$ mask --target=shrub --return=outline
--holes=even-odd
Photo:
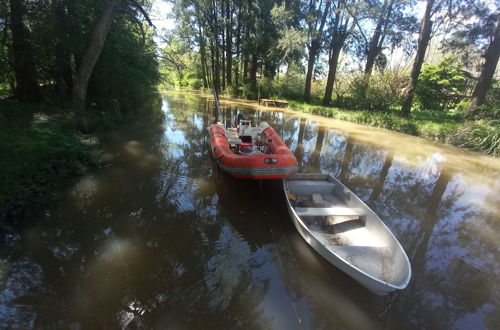
[[[456,133],[451,137],[451,143],[463,147],[483,152],[483,153],[495,156],[500,156],[500,121],[494,120],[486,123],[480,122],[468,122],[462,125]]]
[[[362,75],[358,75],[351,78],[342,77],[336,85],[336,93],[337,97],[334,102],[336,106],[349,109],[376,111],[388,111],[393,107],[401,104],[402,100],[401,86],[406,83],[407,77],[396,70],[385,73],[369,77]]]
[[[459,101],[459,96],[463,94],[466,88],[465,81],[465,76],[457,59],[453,55],[445,58],[439,63],[435,65],[431,64],[424,64],[423,70],[418,79],[416,91],[416,100],[423,109],[437,110],[441,110],[455,106]]]

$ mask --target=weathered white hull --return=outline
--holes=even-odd
[[[407,256],[400,244],[390,231],[374,213],[358,198],[333,177],[328,178],[336,182],[336,186],[346,190],[350,193],[357,210],[363,210],[366,215],[366,226],[362,228],[357,228],[351,231],[347,230],[339,234],[326,233],[307,224],[296,211],[302,208],[293,207],[288,195],[294,192],[287,186],[287,181],[293,181],[294,175],[283,182],[288,211],[297,230],[307,243],[323,257],[376,295],[384,295],[396,290],[403,289],[407,286],[411,277],[411,267]],[[341,208],[337,207],[336,210],[342,209],[345,214],[346,207]],[[361,237],[357,242],[355,234]],[[295,176],[302,176],[308,174],[299,174]],[[337,245],[331,242],[341,242]]]

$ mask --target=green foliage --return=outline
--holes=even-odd
[[[392,108],[401,104],[403,96],[401,86],[406,84],[408,78],[399,71],[394,70],[369,77],[361,74],[353,76],[351,75],[346,75],[339,77],[336,91],[337,97],[334,101],[334,105],[344,108],[356,110],[383,111],[388,111]]]
[[[74,134],[74,127],[64,120],[57,119],[60,115],[53,113],[48,115],[45,107],[31,104],[20,104],[9,101],[0,101],[1,110],[0,117],[0,153],[9,157],[0,157],[0,219],[19,214],[33,214],[39,212],[40,208],[44,207],[55,198],[54,191],[65,183],[72,176],[83,171],[91,162],[88,155],[88,148],[79,137]]]
[[[488,1],[477,1],[474,5],[462,6],[462,14],[465,19],[455,19],[450,22],[450,29],[451,33],[443,43],[443,48],[458,55],[463,65],[471,71],[476,71],[479,64],[481,62],[487,48],[493,39],[495,33],[495,29],[498,12]],[[498,1],[496,6],[498,9]]]
[[[465,81],[466,81],[463,70],[455,57],[450,56],[445,58],[436,65],[428,64],[424,64],[423,70],[419,77],[416,90],[417,101],[423,109],[434,110],[440,110],[452,108],[459,102],[453,97],[464,93],[466,88]]]
[[[90,34],[97,21],[101,16],[107,1],[95,0],[87,0],[75,1],[71,0],[39,1],[15,0],[26,9],[21,18],[27,32],[22,41],[32,49],[35,56],[29,60],[35,67],[36,78],[45,100],[69,99],[76,71],[83,54],[89,42]],[[152,30],[141,21],[142,15],[136,8],[139,4],[147,8],[150,0],[138,0],[133,6],[131,1],[123,1],[123,7],[116,15],[104,44],[104,48],[91,76],[87,93],[88,104],[95,103],[104,109],[118,104],[121,110],[132,110],[138,102],[136,98],[158,83],[159,78],[155,44],[152,39]],[[9,22],[13,19],[6,0],[5,5],[0,7],[0,90],[7,86],[11,89],[15,86],[14,64],[11,28]]]
[[[168,41],[166,45],[162,50],[161,56],[162,60],[161,64],[162,80],[163,82],[176,88],[182,88],[199,89],[203,87],[203,78],[201,72],[200,57],[199,53],[189,49],[188,45],[185,44],[181,38],[171,35],[169,35],[164,38]]]
[[[115,21],[108,35],[105,46],[97,63],[89,85],[89,103],[95,102],[101,109],[108,110],[119,115],[123,112],[129,112],[135,110],[141,102],[144,95],[150,93],[153,87],[159,82],[158,64],[155,53],[156,47],[150,35],[143,41],[136,26],[123,17]]]
[[[281,58],[283,63],[291,64],[292,63],[299,63],[303,53],[303,48],[307,41],[307,32],[296,27],[296,18],[298,13],[294,13],[293,9],[287,9],[285,1],[281,5],[275,4],[270,13],[272,18],[272,22],[276,26],[278,37],[276,41],[275,46],[271,48],[271,52]]]
[[[452,143],[461,147],[470,148],[477,151],[483,152],[483,153],[495,156],[500,156],[500,121],[496,120],[497,121],[483,122],[470,122],[464,123],[452,137]]]

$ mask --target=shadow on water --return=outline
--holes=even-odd
[[[102,135],[102,167],[69,187],[62,201],[23,228],[3,228],[0,252],[0,328],[155,328],[188,329],[198,328],[245,329],[352,329],[493,328],[500,323],[498,305],[500,290],[496,282],[500,274],[498,241],[500,205],[499,161],[433,144],[394,133],[308,117],[300,117],[284,112],[245,108],[238,104],[222,103],[222,119],[233,124],[239,111],[255,122],[269,121],[297,157],[301,171],[330,173],[343,182],[375,211],[393,232],[408,253],[413,269],[413,277],[409,287],[402,291],[382,320],[377,320],[388,299],[371,294],[312,250],[297,233],[286,211],[280,181],[257,182],[237,180],[217,171],[209,152],[207,127],[214,117],[211,101],[195,95],[171,94],[164,96],[159,107],[163,115]]]

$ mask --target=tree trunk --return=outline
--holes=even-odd
[[[203,82],[203,87],[206,88],[208,87],[208,83],[206,69],[206,57],[205,40],[201,30],[201,26],[198,26],[198,33],[200,48],[201,71]]]
[[[221,71],[222,80],[222,84],[221,89],[224,90],[226,89],[226,65],[225,56],[226,44],[225,33],[226,25],[221,23],[222,27],[221,28],[221,47],[220,51],[221,57],[221,65],[222,73]],[[225,15],[224,14],[224,1],[221,1],[221,21],[224,22]]]
[[[10,0],[10,26],[12,34],[12,48],[14,60],[14,70],[16,81],[15,96],[18,100],[25,101],[29,100],[34,101],[39,100],[41,97],[39,86],[37,82],[32,48],[29,39],[29,32],[23,22],[26,11],[24,1],[20,0]]]
[[[497,21],[497,25],[495,31],[494,37],[486,52],[485,57],[485,62],[482,69],[477,83],[472,95],[472,100],[468,107],[468,114],[471,114],[476,106],[484,104],[488,90],[490,89],[493,76],[494,75],[499,58],[500,52],[500,13],[499,11]]]
[[[386,33],[387,25],[390,19],[392,12],[392,7],[395,0],[385,0],[382,9],[381,15],[379,16],[379,20],[372,36],[367,54],[367,60],[364,72],[365,76],[370,76],[372,72],[375,61],[377,57],[381,52]]]
[[[240,36],[240,32],[238,31],[236,46],[236,64],[234,68],[235,72],[234,71],[235,85],[238,86],[239,84],[239,68],[241,60],[240,51],[240,40],[239,42]]]
[[[431,21],[432,11],[434,0],[428,0],[424,16],[422,20],[418,44],[417,52],[412,71],[410,79],[410,85],[406,96],[402,106],[400,115],[403,117],[408,117],[410,113],[417,83],[420,72],[425,56],[428,44],[431,38],[431,33],[433,22]]]
[[[88,84],[89,81],[94,68],[103,48],[106,37],[111,27],[113,21],[115,10],[120,5],[122,0],[109,0],[105,8],[103,13],[92,30],[89,43],[80,61],[73,87],[73,93],[72,102],[74,111],[81,112],[85,109],[86,96]]]
[[[221,89],[220,86],[221,86],[220,81],[220,60],[219,53],[220,55],[218,42],[216,39],[215,50],[215,56],[214,60],[215,60],[214,66],[213,77],[214,87],[217,93],[219,93]]]
[[[247,84],[248,82],[248,68],[249,56],[247,48],[248,48],[248,44],[250,41],[250,33],[249,28],[250,27],[246,26],[245,31],[245,38],[243,51],[242,55],[243,59],[243,83]]]
[[[215,48],[217,47],[214,47],[213,42],[210,47],[211,63],[211,79],[212,85],[211,83],[212,88],[216,90],[217,92],[216,82],[215,67],[216,59]]]
[[[379,43],[381,35],[381,29],[383,24],[383,20],[380,20],[377,25],[373,34],[372,38],[370,42],[370,46],[367,53],[367,60],[364,73],[366,76],[370,76],[372,72],[376,57],[379,55],[382,48],[379,45]]]
[[[254,54],[252,54],[252,60],[250,70],[250,86],[252,93],[252,97],[253,99],[257,99],[258,94],[257,87],[257,77],[258,65],[257,56],[254,52]]]
[[[232,14],[229,0],[226,3],[226,24],[227,22],[226,31],[226,81],[228,86],[232,85]]]
[[[331,0],[327,0],[325,4],[325,9],[322,16],[320,26],[317,31],[312,32],[316,35],[311,42],[311,45],[309,51],[308,65],[307,69],[305,86],[304,95],[304,102],[310,102],[311,98],[311,93],[312,77],[315,63],[321,43],[323,31],[331,4]]]
[[[214,25],[213,32],[212,30],[214,39],[213,41],[215,52],[213,60],[215,61],[213,65],[213,83],[215,91],[219,94],[220,90],[220,58],[218,36],[219,35],[218,30],[218,23],[217,10],[216,1],[212,0],[213,16]]]
[[[311,96],[312,76],[315,62],[317,53],[319,46],[316,46],[314,42],[310,47],[309,52],[308,63],[306,77],[304,95],[304,101],[306,102],[310,102],[311,98]]]
[[[56,88],[60,96],[67,97],[71,97],[71,93],[73,86],[73,72],[71,64],[71,53],[68,49],[68,43],[70,38],[69,33],[68,15],[63,3],[57,3],[55,9],[55,15],[57,19],[58,37],[56,38],[55,59],[55,74]]]
[[[332,99],[334,82],[335,82],[338,63],[339,57],[346,38],[346,36],[342,36],[337,39],[341,39],[337,42],[332,42],[331,49],[331,53],[329,57],[329,69],[323,102],[323,105],[328,106],[331,104]]]

